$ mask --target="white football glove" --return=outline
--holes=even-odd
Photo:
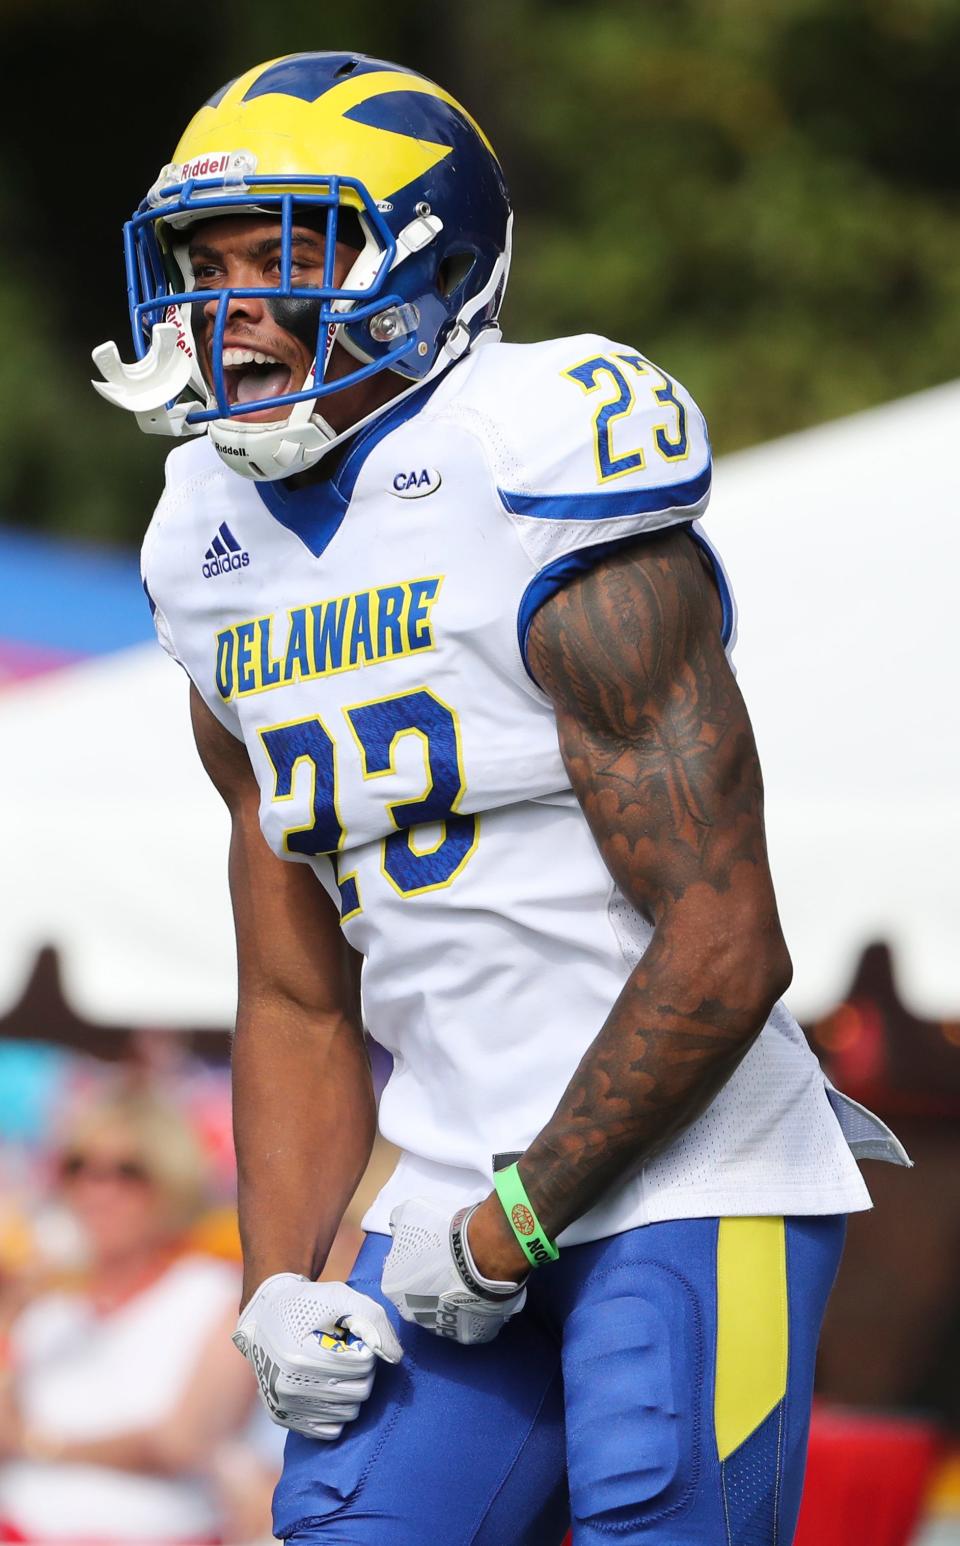
[[[511,1316],[523,1308],[527,1289],[519,1284],[488,1280],[478,1273],[469,1250],[465,1231],[474,1207],[462,1209],[451,1220],[444,1209],[429,1200],[414,1198],[394,1208],[389,1221],[394,1242],[384,1264],[381,1283],[384,1294],[395,1304],[403,1318],[437,1334],[466,1345],[492,1341]]]
[[[339,1282],[316,1282],[295,1273],[281,1273],[264,1280],[242,1311],[232,1340],[253,1366],[264,1402],[274,1423],[310,1437],[327,1440],[339,1438],[344,1423],[354,1419],[373,1388],[376,1356],[390,1363],[399,1362],[404,1354],[381,1304]]]

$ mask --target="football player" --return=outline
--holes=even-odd
[[[735,612],[723,566],[698,524],[710,494],[710,449],[703,418],[685,388],[631,345],[592,333],[524,347],[502,342],[497,320],[510,266],[511,210],[500,164],[481,128],[449,94],[421,75],[360,55],[314,52],[255,66],[203,105],[125,231],[135,363],[101,345],[99,390],[150,430],[179,437],[142,559],[160,643],[187,669],[197,748],[233,819],[229,867],[240,963],[234,1077],[245,1294],[235,1341],[252,1362],[272,1417],[290,1430],[274,1514],[279,1537],[332,1546],[553,1546],[573,1520],[574,1542],[789,1543],[800,1498],[817,1334],[850,1211],[870,1205],[853,1154],[904,1155],[886,1128],[831,1090],[781,998],[791,975],[766,859],[757,750],[730,664]],[[402,1158],[365,1219],[367,1235],[349,1285],[315,1281],[371,1150],[377,1118],[363,1028],[394,1058],[378,1121]]]

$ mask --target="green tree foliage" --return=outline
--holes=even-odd
[[[169,12],[144,17],[100,0],[78,9],[60,0],[6,9],[7,58],[16,61],[0,130],[5,151],[0,207],[9,237],[0,282],[8,339],[0,370],[0,517],[127,539],[139,535],[155,496],[166,441],[149,442],[86,387],[88,348],[112,333],[127,353],[118,226],[170,153],[186,118],[213,88],[258,59],[316,47],[353,47],[407,63],[444,82],[483,121],[502,156],[517,208],[514,272],[504,318],[507,335],[520,340],[594,329],[641,348],[688,384],[704,408],[721,452],[949,379],[960,356],[960,179],[955,151],[955,93],[960,71],[960,6],[952,0],[491,0],[482,6],[454,7],[431,0],[409,8],[356,0],[348,18],[327,26],[313,0],[287,0],[281,11],[252,0],[212,3],[180,26]],[[105,74],[96,39],[110,31],[130,62],[123,79]]]

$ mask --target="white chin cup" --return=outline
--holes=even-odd
[[[338,437],[324,419],[315,413],[305,422],[294,424],[292,416],[274,423],[242,423],[229,419],[218,419],[210,422],[208,428],[209,439],[217,452],[231,470],[252,480],[271,481],[288,477],[315,464]]]

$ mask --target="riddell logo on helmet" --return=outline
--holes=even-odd
[[[193,178],[212,177],[221,175],[228,170],[232,153],[225,152],[221,153],[209,153],[179,165],[175,169],[176,181],[185,182]]]
[[[176,347],[187,354],[192,360],[193,352],[190,346],[180,311],[177,306],[172,305],[167,307],[164,316],[164,321],[176,325],[178,332]]]

